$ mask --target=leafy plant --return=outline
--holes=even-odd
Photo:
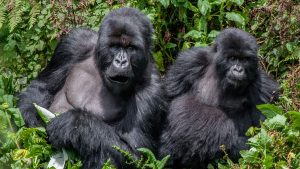
[[[248,141],[250,148],[249,150],[244,150],[240,152],[242,157],[239,161],[239,163],[235,164],[231,161],[227,159],[227,165],[219,164],[219,168],[265,168],[265,169],[272,168],[291,168],[300,169],[300,144],[299,140],[300,134],[300,112],[295,111],[291,111],[285,112],[280,108],[276,106],[268,104],[256,106],[267,118],[262,124],[261,128],[250,128],[247,133],[251,137]]]

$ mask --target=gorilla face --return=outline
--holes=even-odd
[[[219,75],[219,79],[221,79],[222,86],[226,89],[230,88],[237,89],[242,89],[248,86],[248,84],[252,82],[256,79],[258,72],[257,46],[254,37],[245,32],[236,29],[225,30],[217,39],[216,42],[216,55],[217,53],[216,65],[217,71]],[[230,31],[235,30],[234,33]]]
[[[97,63],[100,70],[101,75],[104,80],[105,85],[113,92],[119,94],[126,93],[130,93],[130,90],[134,88],[139,81],[144,81],[143,76],[148,64],[150,55],[149,51],[151,44],[147,44],[147,39],[144,38],[143,33],[146,29],[140,26],[144,24],[138,20],[141,18],[135,18],[134,22],[132,19],[134,17],[126,18],[123,13],[123,16],[113,15],[104,20],[100,29],[99,34],[97,54],[96,55],[98,59]],[[151,33],[151,27],[148,27],[149,33]]]

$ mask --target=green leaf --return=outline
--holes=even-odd
[[[286,47],[289,52],[293,52],[293,48],[294,48],[292,43],[290,42],[286,44]]]
[[[249,149],[251,150],[244,150],[240,151],[241,157],[242,155],[243,160],[247,161],[245,162],[253,163],[257,162],[259,159],[258,157],[259,153],[257,149],[253,147],[251,148]]]
[[[196,30],[192,30],[190,31],[186,34],[185,33],[184,38],[186,38],[190,37],[196,39],[201,38],[202,34],[203,33]]]
[[[175,48],[177,45],[173,43],[167,43],[166,46],[166,48]]]
[[[281,115],[276,115],[276,116],[270,119],[268,119],[263,123],[268,127],[270,128],[268,129],[274,130],[284,128],[284,127],[286,124],[286,122],[287,118],[285,116]]]
[[[54,114],[48,110],[44,108],[37,105],[38,104],[33,103],[37,111],[37,112],[42,119],[44,123],[45,121],[46,125],[51,119],[55,117],[55,114]]]
[[[243,25],[245,25],[245,18],[241,15],[239,13],[233,12],[226,12],[226,16],[225,16],[228,20],[233,21],[238,24]]]
[[[163,56],[161,52],[162,51],[159,51],[155,53],[154,52],[153,56],[157,66],[158,66],[159,71],[164,72],[165,70],[163,60]]]
[[[211,6],[209,2],[207,1],[209,0],[198,0],[198,3],[197,4],[200,11],[202,15],[205,15],[210,12],[211,8]]]
[[[230,2],[237,4],[239,6],[241,6],[244,2],[244,0],[230,0]]]
[[[24,149],[15,149],[13,152],[12,159],[16,161],[26,157],[27,153],[28,155],[28,150]]]
[[[220,31],[212,30],[208,35],[208,37],[213,39],[217,37],[216,36],[220,33]]]
[[[158,167],[157,165],[158,169],[163,169],[165,166],[167,162],[170,158],[170,155],[165,156],[159,163],[158,161]]]
[[[159,1],[166,9],[170,4],[170,0],[159,0]]]
[[[19,110],[20,109],[14,108],[9,108],[8,110],[13,117],[15,124],[19,127],[24,126],[25,124],[21,114]]]
[[[294,111],[289,111],[287,112],[291,117],[291,121],[292,125],[294,128],[299,130],[300,128],[300,112]]]
[[[283,114],[283,110],[280,108],[272,104],[261,104],[263,105],[258,105],[256,106],[258,110],[260,110],[267,118],[271,118],[277,115],[278,113],[279,115]]]
[[[2,6],[0,6],[0,29],[2,27],[5,21],[6,15],[6,9],[4,5]]]
[[[184,7],[194,12],[198,12],[198,8],[195,6],[190,2],[186,1],[184,5]]]
[[[143,153],[150,161],[151,162],[155,162],[156,160],[156,158],[152,151],[146,148],[138,148],[137,150]]]
[[[263,159],[263,163],[264,169],[267,169],[272,168],[273,164],[273,155],[269,154],[270,155],[265,155],[267,156]]]
[[[262,128],[260,133],[258,135],[258,140],[257,140],[260,145],[265,148],[265,147],[270,145],[272,141],[272,140],[268,134],[266,130],[267,129]]]

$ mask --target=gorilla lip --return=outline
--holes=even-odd
[[[129,81],[129,77],[124,76],[120,75],[115,75],[117,76],[112,76],[108,77],[109,80],[116,83],[120,83],[124,84],[128,82]]]

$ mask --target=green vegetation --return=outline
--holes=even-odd
[[[258,108],[269,118],[263,123],[261,128],[250,128],[248,132],[251,150],[241,152],[242,156],[238,164],[234,164],[226,156],[218,164],[218,168],[300,168],[300,84],[300,42],[299,37],[300,29],[300,0],[259,0],[255,1],[249,0],[200,0],[196,1],[178,0],[122,0],[118,1],[112,0],[86,0],[54,1],[32,0],[0,0],[0,168],[46,168],[52,156],[57,153],[46,141],[47,136],[44,128],[25,128],[19,111],[16,107],[16,95],[29,84],[47,64],[60,37],[75,27],[87,27],[97,30],[104,15],[112,9],[124,6],[131,6],[142,10],[151,20],[155,29],[153,54],[158,67],[162,74],[173,61],[178,51],[194,46],[208,46],[221,29],[228,27],[236,27],[246,30],[255,36],[260,46],[259,52],[261,67],[269,73],[280,82],[282,90],[280,101],[275,105],[262,105]],[[129,154],[117,148],[115,149],[128,158],[128,163],[134,163],[139,168],[163,168],[166,158],[160,161],[156,159],[152,153],[145,149],[140,150],[144,156],[136,161],[130,158]],[[80,168],[81,163],[72,152],[67,151],[68,158],[64,168]],[[113,168],[108,160],[104,168]]]

